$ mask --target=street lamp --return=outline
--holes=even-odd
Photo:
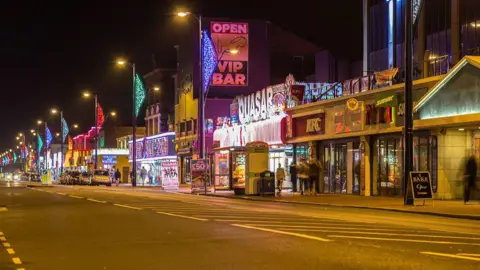
[[[44,122],[42,120],[37,120],[37,125],[40,125]]]
[[[95,150],[94,165],[94,169],[97,169],[98,167],[98,125],[97,121],[98,113],[98,97],[95,93],[94,97],[95,107],[95,122],[94,120],[95,126]],[[84,91],[83,95],[85,98],[89,98],[92,94],[90,92],[86,91]]]
[[[204,127],[204,114],[205,116],[204,107],[203,79],[202,63],[203,59],[202,52],[202,15],[197,16],[190,12],[186,11],[184,12],[178,12],[177,16],[181,17],[185,17],[189,15],[193,16],[198,22],[198,35],[199,57],[198,66],[200,77],[200,84],[198,88],[198,119],[197,117],[198,125],[198,135],[199,155],[201,159],[205,158],[205,150]]]
[[[110,112],[110,115],[113,117],[117,116],[116,115],[116,113],[117,112],[114,111]]]
[[[132,135],[133,139],[132,148],[132,182],[132,186],[136,187],[136,131],[137,119],[135,109],[136,105],[136,101],[135,80],[136,72],[135,63],[133,62],[129,62],[123,59],[117,59],[116,64],[120,67],[124,67],[128,65],[132,67],[132,105],[133,103],[132,110]]]
[[[51,111],[51,113],[55,115],[56,114],[58,113],[58,110],[54,108],[52,108]]]
[[[73,128],[77,129],[79,127],[78,124],[75,124],[74,123]]]

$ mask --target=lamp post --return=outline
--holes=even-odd
[[[122,59],[120,59],[116,62],[118,66],[122,66],[128,65],[132,67],[132,122],[132,135],[133,139],[132,146],[132,185],[134,188],[136,185],[136,128],[137,118],[135,110],[136,104],[135,78],[136,72],[135,63],[133,62],[128,62]]]
[[[203,79],[202,63],[203,59],[202,50],[202,15],[197,16],[190,12],[178,12],[176,16],[183,17],[190,15],[194,17],[198,22],[198,26],[199,36],[198,40],[199,52],[199,56],[198,67],[200,76],[200,83],[198,89],[198,119],[197,117],[198,125],[198,135],[199,155],[201,159],[205,159],[205,149],[204,126],[204,114],[205,116],[204,107]]]
[[[39,149],[38,140],[38,136],[40,136],[39,130],[39,126],[44,122],[41,120],[37,120],[37,125],[36,132],[33,132],[34,135],[37,134],[37,164],[36,169],[37,167],[37,172],[40,176],[41,171],[40,170],[40,159],[41,149]]]
[[[64,128],[63,117],[63,112],[61,109],[60,114],[60,128],[61,132],[60,133],[61,149],[60,171],[60,175],[64,174],[63,173],[64,167],[64,149],[63,132]],[[59,112],[58,111],[57,109],[51,109],[51,114],[55,115]]]
[[[409,174],[413,169],[413,117],[412,106],[413,70],[413,5],[412,0],[407,0],[406,3],[405,21],[406,19],[405,40],[406,45],[405,48],[406,65],[405,76],[405,105],[404,138],[405,145],[404,160],[404,187],[403,185],[404,193],[404,205],[413,205],[413,199],[408,197],[408,188]]]
[[[98,113],[98,98],[97,94],[94,95],[95,109],[95,115],[94,113],[95,121],[94,119],[95,135],[94,137],[95,141],[94,162],[94,169],[97,169],[98,167],[98,125],[97,121]],[[92,95],[87,91],[86,90],[83,94],[84,97],[88,98]]]

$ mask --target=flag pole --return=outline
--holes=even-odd
[[[95,96],[95,134],[95,146],[94,165],[94,169],[97,169],[98,167],[98,120],[97,122],[98,114],[98,99],[96,94]]]
[[[64,138],[63,134],[64,130],[63,117],[63,111],[60,112],[61,130],[61,158],[60,162],[61,164],[60,171],[60,175],[64,174],[63,173],[64,165]]]
[[[132,146],[132,180],[131,178],[132,183],[131,183],[134,188],[136,185],[136,125],[137,119],[135,109],[136,103],[135,82],[136,76],[135,63],[132,63],[133,76],[132,91],[132,102],[133,106],[132,107],[132,122],[133,120],[132,127],[132,135],[133,139]]]

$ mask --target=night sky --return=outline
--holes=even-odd
[[[280,1],[220,1],[216,0],[202,1],[153,1],[149,0],[135,1],[109,1],[105,0],[91,1],[33,1],[25,0],[2,3],[0,14],[2,25],[0,29],[0,50],[1,70],[0,75],[2,130],[0,137],[0,152],[15,146],[15,134],[35,128],[37,118],[49,122],[53,132],[59,132],[59,118],[50,116],[49,110],[53,107],[63,110],[68,124],[79,123],[81,132],[85,132],[94,122],[94,101],[82,99],[82,90],[87,89],[98,94],[100,103],[106,113],[114,109],[119,115],[114,121],[120,125],[129,125],[131,121],[131,70],[116,68],[114,62],[119,55],[134,60],[141,75],[153,69],[153,56],[158,67],[174,68],[176,63],[174,46],[176,42],[175,29],[185,23],[170,15],[177,9],[183,7],[208,17],[256,19],[266,19],[341,56],[356,60],[361,59],[362,47],[362,0],[325,1],[315,0],[307,1],[295,0],[282,5]]]

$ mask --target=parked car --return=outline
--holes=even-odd
[[[39,174],[35,173],[31,173],[30,176],[30,181],[35,182],[41,182],[41,178]]]
[[[90,185],[91,183],[91,173],[87,172],[83,172],[79,174],[79,181],[81,185]]]
[[[111,183],[109,171],[107,170],[103,170],[97,169],[99,170],[94,170],[94,172],[92,176],[91,177],[91,185],[102,185],[111,186],[112,183]]]
[[[69,183],[73,185],[79,185],[81,184],[81,180],[80,177],[81,173],[78,171],[70,171],[69,174]]]

